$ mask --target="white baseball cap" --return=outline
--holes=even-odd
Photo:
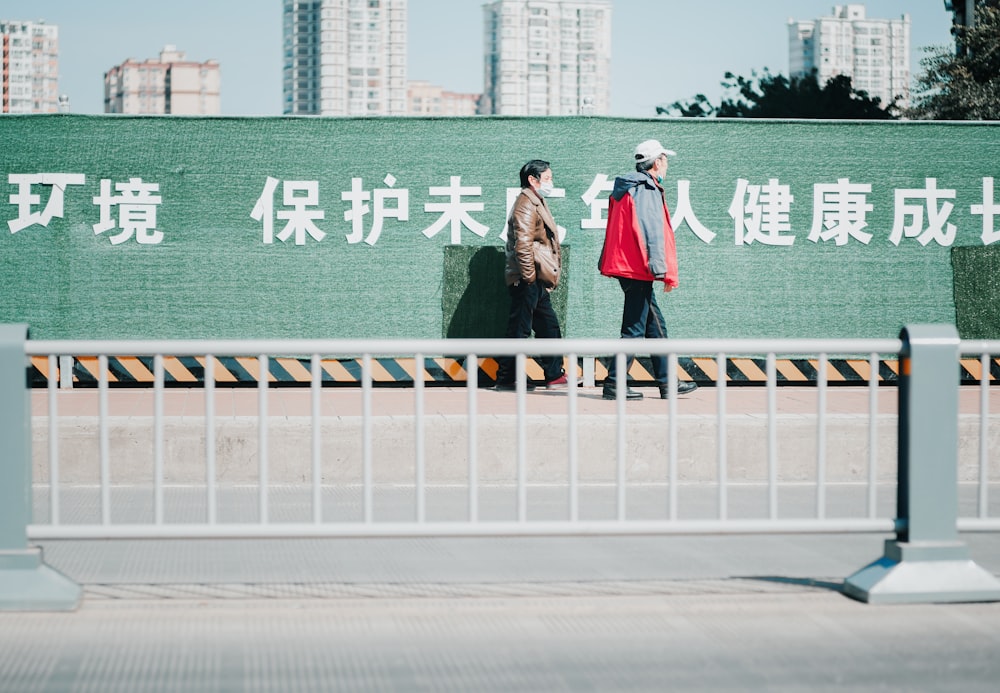
[[[677,154],[674,151],[666,149],[658,140],[650,139],[641,143],[636,147],[635,154],[635,163],[642,163],[654,160],[663,155],[673,156]]]

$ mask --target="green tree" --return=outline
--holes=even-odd
[[[955,27],[956,40],[961,49],[956,53],[950,45],[926,48],[928,55],[920,62],[923,70],[917,81],[912,107],[905,112],[906,117],[918,119],[957,120],[1000,120],[1000,0],[980,0],[976,6],[976,22],[973,28]]]
[[[657,113],[687,117],[786,118],[818,119],[853,119],[884,120],[896,118],[896,101],[883,108],[880,98],[871,98],[866,92],[853,89],[851,77],[843,75],[833,77],[820,87],[816,74],[789,78],[781,74],[773,75],[765,68],[761,74],[753,72],[751,78],[726,73],[723,85],[732,95],[727,94],[718,106],[713,106],[702,93],[687,102],[679,101],[665,107],[657,107]]]

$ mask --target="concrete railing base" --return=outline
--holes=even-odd
[[[23,550],[11,551],[0,551],[0,611],[66,611],[75,610],[80,604],[82,597],[82,587],[43,562],[41,548],[33,547]]]
[[[1000,580],[970,559],[968,549],[964,542],[917,542],[911,543],[887,540],[883,557],[855,573],[845,580],[843,592],[858,600],[875,604],[946,603],[992,601],[1000,601]]]

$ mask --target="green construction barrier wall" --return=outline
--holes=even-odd
[[[1000,339],[1000,245],[981,247],[960,247],[952,249],[952,259],[954,279],[954,299],[956,307],[956,325],[961,336],[968,339]]]
[[[995,243],[991,229],[1000,229],[991,181],[1000,175],[1000,124],[628,120],[604,118],[335,119],[331,118],[217,118],[7,115],[0,117],[0,262],[3,280],[0,320],[30,323],[35,338],[119,338],[442,337],[460,328],[451,319],[470,282],[503,284],[494,262],[481,262],[489,276],[474,276],[449,264],[447,246],[499,249],[509,188],[518,188],[517,170],[528,158],[548,159],[564,196],[550,202],[573,253],[572,272],[565,284],[565,333],[572,337],[614,337],[620,329],[621,293],[616,283],[595,271],[603,236],[599,203],[608,197],[600,183],[632,168],[631,155],[638,141],[655,137],[675,151],[665,187],[677,224],[681,287],[659,299],[672,337],[895,337],[904,323],[956,321],[951,250]]]

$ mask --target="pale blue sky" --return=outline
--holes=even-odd
[[[281,111],[281,0],[172,0],[166,3],[137,0],[0,0],[0,19],[42,19],[60,26],[60,92],[70,96],[73,113],[100,113],[103,109],[103,72],[129,58],[155,58],[164,45],[172,43],[194,60],[218,59],[222,70],[222,111],[224,115],[279,115]],[[612,114],[616,116],[637,117],[655,116],[655,106],[704,93],[716,102],[723,91],[719,85],[726,70],[745,75],[765,67],[787,74],[787,18],[810,19],[830,14],[834,0],[615,0],[613,13]],[[482,0],[409,0],[408,79],[423,79],[458,92],[481,92],[483,82]],[[908,12],[911,16],[912,68],[918,70],[922,46],[950,44],[950,16],[941,0],[867,0],[869,17],[894,18]]]

